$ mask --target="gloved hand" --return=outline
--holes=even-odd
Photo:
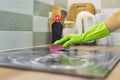
[[[86,42],[93,40],[95,40],[106,36],[110,34],[110,32],[106,26],[104,22],[100,22],[102,23],[97,24],[87,31],[85,33],[81,34],[69,34],[63,38],[54,42],[55,45],[62,44],[63,44],[63,47],[67,47],[72,44],[78,44]]]

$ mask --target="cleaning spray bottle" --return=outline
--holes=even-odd
[[[60,15],[56,15],[55,17],[55,21],[52,25],[52,43],[53,43],[57,40],[61,39],[62,38],[62,34],[63,26],[60,21],[61,18]]]

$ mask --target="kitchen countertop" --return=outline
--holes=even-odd
[[[65,75],[50,73],[43,72],[29,71],[25,70],[15,69],[4,67],[0,67],[0,80],[55,80],[53,79],[58,80],[100,80],[98,79],[92,79],[80,77],[77,77]],[[73,49],[88,50],[98,50],[113,51],[120,51],[120,47],[118,46],[72,46],[69,48]],[[119,77],[120,73],[120,60],[118,63],[108,76],[108,77],[104,79],[106,80],[120,80],[120,75]],[[44,45],[43,47],[45,47]]]

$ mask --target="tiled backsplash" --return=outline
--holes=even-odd
[[[31,47],[32,45],[32,43],[33,39],[32,41],[33,37],[33,33],[30,31],[0,31],[0,50],[12,49],[17,48]]]
[[[0,10],[8,11],[13,12],[25,14],[28,14],[33,15],[33,0],[0,0]]]
[[[68,0],[53,0],[56,2],[53,4],[61,6],[63,8],[67,8],[68,2]]]
[[[33,19],[33,32],[46,32],[50,31],[50,27],[46,27],[48,26],[48,17],[36,16],[34,16]]]
[[[1,14],[0,20],[1,24],[0,25],[0,31],[32,31],[32,27],[33,17],[32,15],[23,14],[11,12],[5,11],[0,11],[0,16]]]
[[[34,0],[34,7],[33,14],[34,12],[33,21],[33,46],[43,45],[48,44],[50,44],[50,39],[51,41],[50,37],[51,39],[50,35],[51,36],[49,28],[50,28],[48,25],[48,17],[50,10],[51,12],[53,2],[51,0],[50,2],[52,3],[48,3],[48,0],[45,1],[41,0]]]
[[[120,8],[120,0],[102,0],[102,4],[101,2],[102,8]]]
[[[48,12],[50,12],[52,7],[52,5],[57,4],[63,7],[63,8],[67,8],[66,4],[67,5],[69,5],[68,1],[71,1],[69,0],[59,0],[61,1],[55,0],[0,0],[0,50],[8,49],[19,48],[35,46],[47,44],[51,43],[51,37],[50,28],[48,25]],[[91,1],[97,5],[97,10],[96,10],[99,14],[101,11],[101,9],[116,8],[120,8],[120,4],[119,6],[120,1],[118,0],[104,0],[98,1],[101,3],[96,4],[96,0],[70,0],[74,2],[77,1]]]
[[[120,0],[102,0],[102,5],[101,3],[102,7],[101,5],[102,8],[101,13],[109,16],[111,15],[118,10],[119,10],[120,6],[119,2],[120,4]],[[120,43],[120,35],[119,37],[120,33],[120,29],[117,30],[113,32],[112,32],[110,36],[108,36],[108,41],[109,39],[108,43],[109,41],[109,45],[117,45],[117,47]]]
[[[33,32],[33,46],[45,45],[46,44],[51,44],[51,37],[50,39],[51,33],[49,32]]]
[[[39,0],[34,0],[34,15],[39,16],[49,17],[48,16],[48,14],[51,10],[52,5],[49,5],[45,3],[38,1]]]
[[[29,47],[41,45],[50,44],[50,37],[51,35],[49,31],[48,20],[48,12],[50,12],[53,4],[54,0],[51,0],[48,4],[48,1],[38,0],[0,0],[0,50],[11,49],[18,48]]]

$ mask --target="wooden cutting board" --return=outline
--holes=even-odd
[[[93,14],[95,14],[95,9],[93,4],[89,3],[75,3],[71,5],[69,9],[68,16],[68,20],[71,21],[75,21],[76,19],[77,14],[82,11],[88,11],[92,13]]]

